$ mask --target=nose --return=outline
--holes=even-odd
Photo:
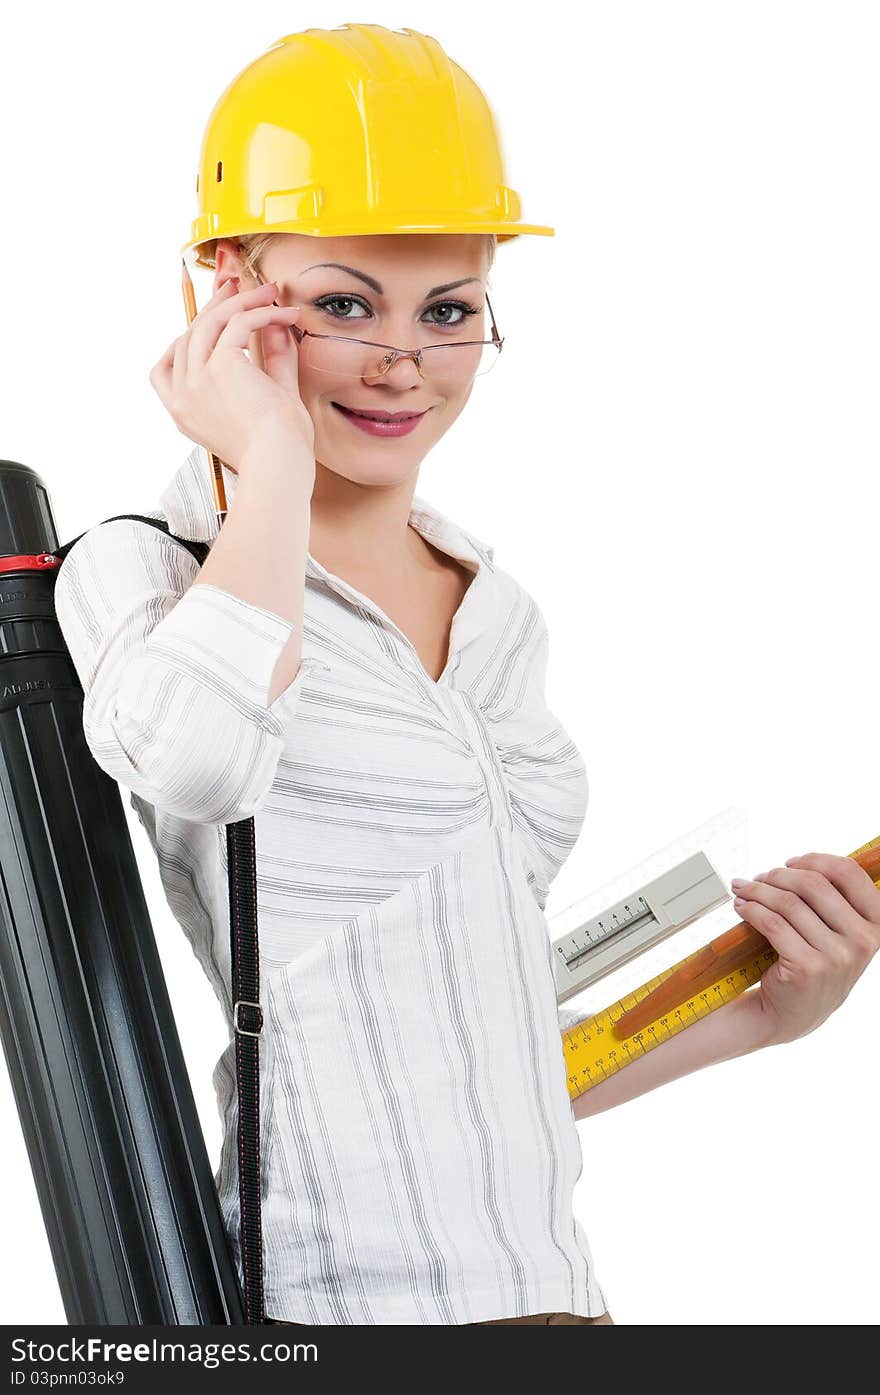
[[[394,385],[399,388],[416,385],[423,379],[423,374],[414,358],[401,355],[397,357],[392,366],[384,369],[380,361],[384,358],[383,351],[376,349],[377,359],[377,366],[374,372],[365,374],[363,380],[370,383],[381,382]]]

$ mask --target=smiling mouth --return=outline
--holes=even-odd
[[[378,411],[353,409],[335,401],[331,405],[345,412],[370,420],[382,422],[398,422],[415,419],[425,414],[426,410],[418,413],[391,413]]]

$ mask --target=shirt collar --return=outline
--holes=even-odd
[[[208,454],[202,446],[194,445],[181,466],[172,477],[160,497],[160,506],[172,533],[190,540],[211,542],[217,537],[218,527]],[[494,572],[494,547],[465,530],[421,496],[413,495],[409,523],[440,550],[467,562],[485,565],[490,572]],[[237,474],[221,462],[222,473],[228,505],[235,498]],[[314,577],[326,577],[329,573],[308,553],[307,572]]]

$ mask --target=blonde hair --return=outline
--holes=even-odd
[[[257,262],[268,244],[275,239],[287,235],[283,233],[260,233],[237,236],[231,239],[237,246],[242,255],[242,271],[249,275],[253,275]],[[198,249],[198,264],[212,269],[216,269],[216,238]],[[497,239],[494,233],[484,234],[489,260],[489,267],[493,266],[497,245]]]

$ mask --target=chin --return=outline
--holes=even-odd
[[[424,454],[417,457],[399,455],[397,459],[383,458],[375,452],[370,452],[370,459],[360,452],[348,463],[343,452],[331,450],[321,451],[320,447],[316,447],[316,465],[354,484],[375,487],[395,487],[410,481],[418,469]]]

